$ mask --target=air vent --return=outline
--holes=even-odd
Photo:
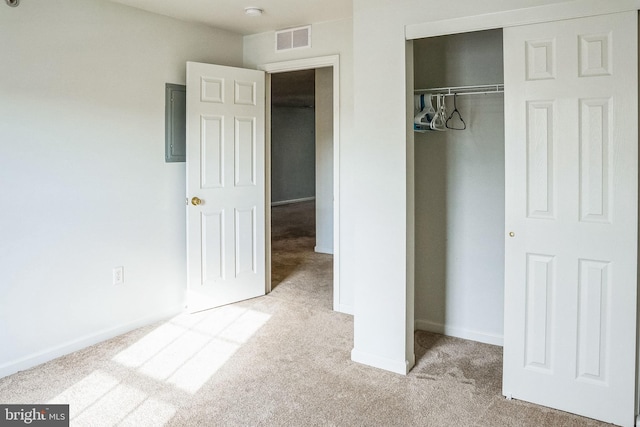
[[[276,52],[294,49],[305,48],[311,47],[311,26],[299,27],[276,31],[275,35],[276,39]]]

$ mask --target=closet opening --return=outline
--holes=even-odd
[[[415,261],[415,303],[416,357],[421,357],[442,338],[440,334],[499,346],[503,345],[505,190],[505,154],[503,76],[503,42],[502,29],[496,29],[413,40],[414,105]],[[501,368],[502,364],[501,349],[496,348],[491,366],[499,377],[496,392],[500,394]]]
[[[416,160],[407,167],[409,241],[414,244],[407,263],[413,274],[407,288],[414,299],[415,327],[460,337],[469,356],[461,369],[448,371],[469,378],[464,371],[484,362],[472,348],[475,340],[504,346],[496,356],[503,361],[501,395],[620,425],[634,425],[638,406],[637,352],[638,149],[638,81],[637,52],[638,16],[636,8],[617,12],[575,10],[557,19],[557,9],[541,7],[530,22],[527,10],[493,16],[493,21],[504,24],[502,52],[496,35],[495,50],[483,48],[482,40],[492,39],[492,32],[460,34],[426,40],[412,38],[442,34],[448,28],[464,31],[489,25],[482,16],[468,20],[450,20],[405,27],[409,38],[407,61],[407,88],[475,85],[489,81],[462,81],[469,76],[492,76],[503,71],[505,89],[503,102],[479,95],[458,98],[458,107],[467,124],[466,131],[427,131],[414,135],[412,122],[408,120],[407,154]],[[431,366],[431,360],[443,352],[426,339],[422,345],[418,331],[416,341],[417,368]],[[499,387],[489,388],[492,395],[500,393]],[[494,63],[486,61],[494,51]]]

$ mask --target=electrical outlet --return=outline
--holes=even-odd
[[[118,267],[113,268],[112,277],[113,275],[113,284],[115,285],[119,285],[124,284],[124,266],[120,266]]]

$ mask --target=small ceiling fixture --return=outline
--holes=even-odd
[[[263,14],[264,10],[258,7],[246,7],[244,10],[245,14],[249,16],[255,17],[260,16]]]
[[[6,0],[6,2],[9,6],[13,7],[17,7],[19,4],[20,0]]]

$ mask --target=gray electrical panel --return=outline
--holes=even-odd
[[[167,83],[165,91],[165,162],[186,162],[186,86],[182,85]]]

